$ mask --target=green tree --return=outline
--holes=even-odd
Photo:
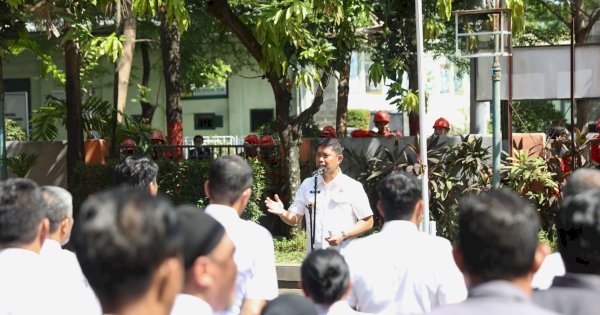
[[[552,103],[544,101],[516,101],[512,103],[513,109],[512,114],[513,132],[525,133],[532,132],[540,132],[544,133],[548,132],[549,128],[553,126],[564,126],[566,123],[564,115],[561,111],[556,109]]]
[[[278,132],[285,154],[283,161],[288,185],[286,194],[289,201],[292,193],[296,191],[300,184],[299,145],[302,134],[302,126],[308,123],[313,115],[318,111],[323,101],[323,89],[328,83],[333,67],[335,46],[332,42],[331,34],[338,34],[343,20],[348,18],[343,8],[344,0],[309,0],[297,1],[281,0],[268,2],[212,0],[203,2],[208,13],[215,17],[230,29],[260,66],[273,91],[276,105],[276,120],[273,128]],[[292,115],[290,103],[291,97],[291,88],[303,84],[311,88],[314,81],[318,82],[314,100],[308,108],[297,115]]]

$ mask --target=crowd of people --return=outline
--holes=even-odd
[[[453,247],[447,239],[419,232],[418,226],[424,216],[420,181],[410,173],[396,172],[385,177],[377,187],[379,199],[372,210],[362,185],[342,173],[343,148],[336,138],[324,138],[317,148],[317,171],[303,182],[288,210],[277,196],[265,199],[267,210],[291,225],[307,224],[307,253],[300,270],[302,294],[279,294],[272,234],[262,226],[240,218],[252,194],[253,173],[246,160],[236,155],[218,157],[212,164],[203,190],[211,202],[204,210],[192,205],[175,205],[159,192],[157,183],[158,167],[149,157],[128,156],[116,166],[114,187],[90,196],[81,207],[75,223],[71,194],[61,187],[39,186],[29,179],[17,178],[0,182],[0,315],[75,314],[155,315],[210,314],[304,314],[528,314],[594,314],[600,306],[600,204],[600,170],[581,169],[574,172],[565,186],[563,202],[557,216],[558,253],[551,254],[548,246],[538,243],[539,215],[528,201],[512,191],[501,189],[465,197],[460,201],[457,220],[458,237]],[[365,236],[373,227],[373,210],[386,219],[381,231]]]

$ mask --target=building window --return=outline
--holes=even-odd
[[[223,116],[217,115],[213,113],[198,113],[194,115],[194,128],[197,130],[213,130],[220,127],[223,127]]]
[[[250,118],[251,132],[255,132],[263,125],[269,123],[273,120],[274,116],[274,114],[273,109],[251,109],[250,112]]]

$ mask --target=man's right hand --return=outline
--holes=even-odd
[[[274,196],[274,200],[273,200],[268,197],[265,200],[265,205],[266,205],[269,212],[279,216],[283,214],[286,210],[284,208],[283,204],[279,198],[279,197],[276,193]]]

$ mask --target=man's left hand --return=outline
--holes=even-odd
[[[344,238],[342,234],[338,234],[334,236],[329,236],[325,238],[326,239],[324,240],[328,242],[330,246],[335,246],[339,245],[343,242],[343,238]]]

